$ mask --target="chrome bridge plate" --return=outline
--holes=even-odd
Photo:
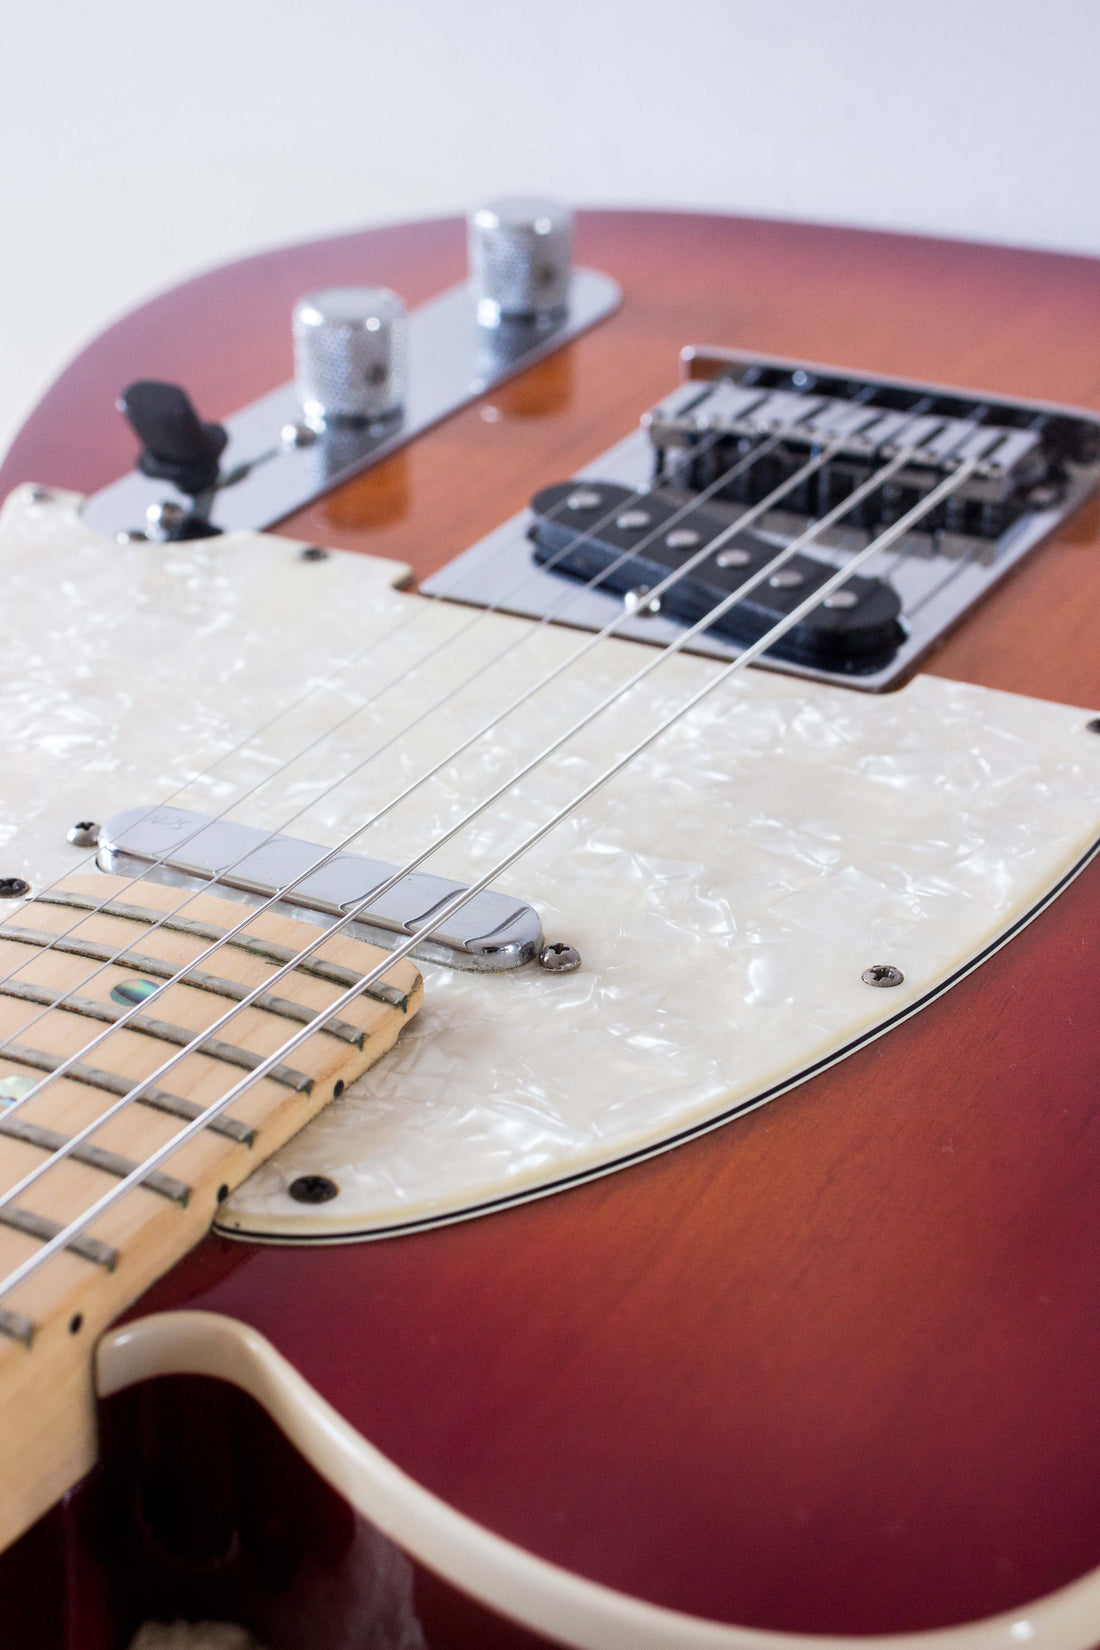
[[[867,566],[866,573],[891,586],[900,599],[904,638],[888,660],[861,674],[763,655],[763,667],[874,693],[896,687],[945,632],[1083,501],[1097,484],[1099,419],[1085,411],[912,383],[740,352],[690,347],[681,353],[686,379],[641,421],[643,426],[576,473],[577,482],[614,484],[659,495],[680,508],[761,438],[781,436],[789,465],[804,462],[814,444],[851,434],[833,467],[858,480],[864,466],[897,450],[873,433],[905,427],[922,436],[917,485],[935,482],[975,446],[989,451],[994,460],[972,490],[978,495],[956,522],[949,518],[931,532],[913,531]],[[682,623],[645,607],[644,588],[621,594],[537,563],[530,537],[536,516],[525,508],[421,585],[425,594],[596,631],[617,620],[615,635],[666,647],[683,631]],[[827,507],[815,482],[814,501],[791,499],[756,522],[754,534],[781,551]],[[860,522],[830,530],[811,542],[806,553],[836,568],[867,544],[874,528]],[[691,642],[691,651],[727,660],[741,651],[736,643],[711,631]],[[734,522],[756,499],[733,492],[709,500]],[[973,531],[983,500],[991,529]],[[546,474],[539,485],[565,479]]]
[[[462,283],[410,312],[408,319],[408,392],[403,413],[374,425],[334,427],[307,445],[284,444],[280,432],[300,424],[303,414],[293,382],[285,384],[223,421],[229,440],[221,462],[222,477],[209,508],[208,521],[218,532],[269,527],[362,470],[378,462],[472,400],[556,350],[615,311],[622,296],[617,283],[604,273],[581,267],[574,271],[568,307],[564,315],[529,321],[510,321],[493,328],[479,325],[470,288]],[[148,478],[135,470],[88,498],[82,511],[86,525],[105,535],[144,533],[147,508],[168,501],[190,511],[196,502],[165,481]]]
[[[257,905],[280,893],[275,911],[326,927],[343,916],[395,873],[394,865],[247,826],[172,807],[136,808],[112,816],[100,830],[98,862],[102,871],[196,889],[208,886],[216,877],[218,892]],[[413,957],[458,968],[485,972],[507,970],[534,959],[542,943],[540,919],[534,909],[511,896],[488,889],[479,893],[412,951]],[[463,888],[462,883],[417,871],[405,877],[345,929],[350,937],[391,948],[428,924],[434,912]],[[329,861],[307,876],[306,872],[331,853]]]

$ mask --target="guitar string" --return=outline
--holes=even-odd
[[[401,944],[317,1016],[195,1118],[0,1281],[0,1298],[4,1297],[81,1234],[285,1058],[352,1003],[366,989],[504,872],[729,678],[753,662],[872,558],[897,540],[966,482],[980,462],[972,458],[963,464],[766,632],[703,684],[682,703],[469,887],[461,890],[436,912],[427,926]],[[373,891],[302,951],[300,958],[310,954],[369,908]],[[658,656],[661,661],[687,644],[691,631],[686,632]],[[157,1071],[136,1085],[127,1098],[132,1100],[161,1074]],[[572,731],[577,732],[600,713],[597,709]],[[195,1039],[197,1047],[208,1032]],[[165,1065],[175,1064],[182,1052]]]
[[[196,1036],[192,1043],[177,1051],[78,1135],[74,1137],[0,1197],[0,1209],[63,1157],[68,1155],[105,1122],[139,1097],[142,1091],[165,1075],[259,996],[283,978],[330,937],[372,906],[400,879],[409,874],[538,767],[621,697],[660,666],[669,655],[678,652],[740,598],[745,587],[740,586],[648,662],[536,756],[494,792],[466,814],[458,823],[381,886],[373,889],[333,926],[324,930],[292,960]],[[821,532],[855,507],[875,488],[886,484],[913,456],[907,449],[900,453],[815,524],[749,580],[746,585],[759,581],[796,552],[798,544]],[[810,611],[847,579],[862,561],[895,541],[908,528],[899,528],[896,524],[859,555],[848,563],[802,602],[794,611],[796,615]],[[739,656],[747,664],[798,620],[789,615]],[[428,927],[419,929],[407,949],[397,948],[380,967],[382,971],[438,927],[440,922],[435,921]],[[918,519],[939,503],[939,496],[931,494],[902,520]],[[957,487],[966,477],[957,473],[947,479]],[[292,1039],[284,1047],[286,1051],[299,1045]],[[579,804],[575,802],[566,808],[566,814]],[[360,994],[365,988],[360,982],[355,991]],[[110,1035],[113,1025],[98,1040]],[[63,1068],[59,1067],[54,1076],[60,1075]],[[486,886],[483,880],[477,888]]]
[[[458,695],[480,676],[497,665],[502,658],[513,652],[550,623],[563,604],[557,609],[552,610],[535,624],[531,625],[501,651],[487,660],[475,671],[403,726],[349,770],[313,796],[276,829],[265,835],[260,843],[251,845],[233,860],[218,870],[201,888],[189,892],[186,898],[151,924],[141,934],[122,945],[77,985],[70,987],[63,997],[28,1020],[20,1029],[20,1036],[50,1013],[63,1006],[66,1000],[130,951],[199,897],[221,883],[233,870],[261,848],[285,832],[287,825],[292,824],[393,745],[432,713]],[[252,909],[216,943],[212,945],[183,970],[167,979],[140,1004],[134,1006],[115,1023],[114,1029],[123,1028],[137,1013],[146,1011],[162,991],[184,979],[186,974],[208,958],[246,927],[253,917],[270,908],[328,864],[372,825],[376,816],[372,816],[332,848],[323,851],[290,882],[283,886],[264,903]],[[773,450],[783,438],[777,435],[761,443],[686,504],[678,509],[657,528],[623,553],[584,586],[584,591],[590,590],[625,561],[630,559],[649,543],[669,530],[670,526],[695,510],[697,506]],[[112,890],[94,910],[83,913],[82,918],[50,937],[53,944],[75,932],[87,916],[96,914],[128,888],[145,879],[150,870],[163,863],[165,855],[159,860],[154,860],[142,873],[129,877],[121,889]],[[631,617],[630,613],[621,610],[602,630],[582,644],[553,674],[558,675],[608,635],[613,633]],[[712,547],[705,547],[674,571],[649,594],[651,600],[658,600],[660,593],[688,575],[699,562],[706,557]],[[216,822],[246,798],[236,798],[219,816],[208,818],[174,845],[172,853],[177,854],[182,846],[200,832]],[[470,630],[467,623],[454,632],[414,666],[413,671]],[[23,1096],[9,1104],[7,1114],[33,1099],[49,1079],[44,1078]],[[33,963],[34,957],[21,961],[5,976],[0,976],[0,986],[17,977]],[[274,773],[266,777],[264,783],[276,779],[298,760],[302,753],[298,753]],[[523,702],[541,689],[549,678],[544,677],[525,694]],[[580,540],[589,539],[600,528],[598,523],[577,535]],[[603,518],[605,522],[622,512],[625,502],[620,500],[617,506]],[[90,1052],[108,1033],[104,1033],[80,1050],[82,1054]],[[736,532],[745,518],[741,518],[727,530],[725,537]],[[797,477],[784,485],[782,491],[789,491],[798,481]],[[506,707],[506,714],[518,707],[518,703]],[[51,949],[53,945],[45,945],[35,954]],[[367,706],[361,706],[352,714],[358,714]],[[558,554],[566,554],[573,544]],[[0,1041],[0,1054],[5,1044]],[[374,698],[367,700],[367,705],[374,702]],[[725,540],[715,539],[715,544]]]
[[[491,614],[500,611],[511,596],[536,575],[538,569],[528,572],[492,603],[479,610],[463,625],[370,694],[351,710],[250,788],[232,799],[216,814],[205,817],[200,825],[177,840],[170,853],[152,859],[140,874],[127,877],[122,889],[116,889],[99,905],[50,937],[50,942],[41,950],[52,950],[59,940],[70,937],[87,917],[102,911],[104,905],[148,876],[149,872],[163,865],[198,834],[224,819],[232,810],[242,805],[267,784],[275,782],[296,762],[301,760],[382,696],[422,669],[442,651],[454,644]],[[144,822],[192,786],[211,776],[220,765],[262,736],[281,720],[295,711],[316,692],[329,685],[345,670],[357,663],[375,644],[369,641],[356,653],[345,659],[295,700],[220,756],[205,769],[192,776],[141,815],[135,824]],[[529,635],[561,616],[583,595],[599,585],[642,546],[635,545],[598,573],[582,587],[571,586],[561,601],[540,618],[535,626],[505,649],[501,657],[523,643]],[[665,522],[661,530],[665,531],[702,501],[774,447],[781,438],[777,436],[759,444],[754,450],[690,504],[684,506]],[[268,834],[262,843],[249,848],[240,858],[221,868],[212,876],[209,886],[217,885],[247,857],[282,834],[286,826],[324,798],[341,781],[336,781],[279,827]],[[383,645],[424,618],[426,610],[445,598],[438,594],[427,597],[381,639]],[[624,510],[648,497],[650,488],[646,487],[629,495],[588,529],[586,537],[597,533]],[[93,851],[50,881],[35,890],[36,897],[54,890],[84,867],[97,865],[97,853]],[[715,432],[673,465],[674,473],[704,454],[722,438],[722,432]],[[0,985],[19,977],[30,964],[24,959],[6,974],[0,974]],[[575,546],[570,545],[557,552],[543,565],[549,571]],[[568,506],[567,498],[547,514],[549,520]],[[182,910],[196,896],[192,895],[175,909]],[[497,661],[490,659],[481,670],[489,669]],[[126,945],[111,961],[132,947]],[[456,692],[468,685],[468,681],[458,685]],[[649,543],[654,535],[649,535],[644,542]]]
[[[325,730],[309,745],[286,760],[250,790],[237,797],[176,844],[177,849],[210,824],[223,819],[227,813],[245,801],[264,784],[278,778],[284,771],[384,693],[397,686],[411,673],[421,668],[439,652],[495,612],[538,573],[538,568],[527,570],[521,578],[493,602],[475,612],[465,626],[445,639],[427,654],[390,679],[337,723]],[[267,732],[280,720],[291,714],[311,697],[361,660],[375,644],[369,642],[335,666],[301,695],[259,727],[251,730],[234,746],[222,753],[204,769],[186,779],[164,798],[150,807],[137,823],[142,822],[194,785],[211,776],[219,766]],[[388,631],[381,640],[385,643],[426,617],[427,610],[446,598],[437,594],[425,598],[411,610],[405,619]],[[645,499],[651,490],[648,484],[619,503],[588,530],[596,534],[624,509]],[[96,853],[94,849],[50,882],[37,889],[37,893],[49,892],[83,867],[96,864]],[[590,588],[598,584],[614,570],[614,566],[602,570],[583,588],[571,587],[566,597],[548,617],[566,609]],[[674,470],[684,467],[721,440],[721,432],[716,432],[674,465]],[[567,546],[547,561],[546,568],[552,568],[573,546]],[[566,498],[548,514],[548,520],[569,506]],[[0,977],[0,983],[20,973],[22,965],[10,975]],[[162,859],[150,861],[150,868],[166,862]],[[53,938],[64,938],[74,929],[68,929]],[[128,878],[127,887],[142,878]],[[620,562],[634,552],[629,551],[619,558]]]
[[[105,1030],[94,1037],[47,1076],[41,1079],[23,1096],[8,1105],[6,1116],[26,1105],[51,1082],[56,1080],[109,1037],[112,1031],[122,1029],[135,1017],[146,1010],[170,985],[186,982],[186,976],[227,944],[259,915],[279,904],[288,894],[330,862],[374,824],[377,813],[355,828],[333,847],[325,851],[291,881],[283,885],[263,902],[246,910],[239,923],[229,929],[195,958],[162,983],[157,990],[125,1012]],[[719,533],[687,562],[673,572],[649,593],[650,599],[659,599],[659,593],[687,575],[697,563],[768,510],[780,498],[795,489],[830,460],[840,443],[833,442],[736,521]],[[40,1020],[64,1006],[64,1002],[107,967],[175,915],[212,886],[209,882],[190,894],[188,898],[114,953],[113,957],[91,973],[78,985],[72,987],[59,999],[33,1017],[15,1033],[0,1041],[0,1055],[13,1037],[21,1036]],[[602,631],[587,639],[553,674],[559,674],[618,628],[630,615],[620,612]],[[731,593],[730,605],[746,591],[761,581],[793,553],[794,547],[789,545],[755,576]],[[403,869],[394,874],[385,885],[388,890],[408,873]],[[540,681],[525,697],[530,697],[544,685]],[[234,863],[247,858],[254,849],[250,849]],[[329,789],[334,789],[349,776],[345,775]],[[518,706],[514,703],[507,706],[507,713]],[[313,798],[303,812],[317,803]],[[820,522],[815,531],[825,530]],[[375,890],[375,897],[382,897],[379,890]],[[659,531],[667,530],[667,521]],[[393,739],[402,736],[403,728]],[[636,553],[637,545],[630,553]]]

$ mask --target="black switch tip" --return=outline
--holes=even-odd
[[[143,445],[137,466],[144,475],[169,481],[182,492],[193,497],[209,489],[217,481],[220,457],[229,439],[226,430],[216,423],[203,423],[182,386],[158,381],[135,381],[123,392],[118,404]]]

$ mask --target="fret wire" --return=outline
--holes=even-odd
[[[51,1153],[56,1153],[67,1141],[65,1134],[20,1119],[7,1119],[0,1112],[0,1136]],[[73,1161],[122,1179],[140,1165],[119,1154],[91,1145],[83,1145],[71,1153]],[[142,1184],[145,1188],[183,1206],[188,1202],[190,1188],[180,1180],[154,1171],[143,1179]]]
[[[247,934],[231,936],[229,932],[191,918],[180,918],[173,912],[162,912],[154,907],[140,907],[113,899],[100,903],[90,897],[67,891],[36,895],[27,903],[75,907],[87,912],[142,923],[151,931],[155,927],[171,933],[177,932],[198,938],[245,951],[266,961],[283,964],[296,955],[293,948]],[[345,987],[355,984],[359,977],[353,970],[334,963],[314,958],[300,964],[300,972]],[[363,993],[388,1005],[404,1009],[407,995],[383,984]],[[134,956],[128,946],[120,955]]]
[[[113,1247],[79,1233],[70,1234],[69,1229],[46,1217],[13,1205],[0,1208],[0,1223],[48,1246],[54,1244],[110,1271],[114,1271],[119,1255]]]
[[[730,536],[741,530],[766,513],[773,503],[793,490],[810,474],[817,470],[837,448],[840,443],[833,443],[821,450],[818,456],[785,481],[757,505],[752,507],[729,528],[725,530],[673,572],[656,589],[662,591],[688,575],[702,559]],[[552,620],[556,610],[551,610],[534,625],[528,628],[499,654],[490,659],[455,689],[451,689],[438,701],[399,730],[366,758],[294,813],[281,829],[315,806],[317,802],[389,748],[440,705],[445,703],[473,680],[498,663],[500,658],[527,642],[531,636]],[[657,529],[626,551],[584,587],[590,589],[613,571],[615,567],[631,557],[642,547],[667,531],[671,525],[693,511],[700,503],[729,482],[738,474],[750,468],[778,444],[780,437],[776,436],[763,442],[742,458],[699,495],[677,511]],[[226,932],[223,943],[241,932],[255,916],[273,908],[285,895],[327,865],[375,823],[377,814],[364,822],[333,847],[325,851],[283,888],[254,908],[250,916],[242,918],[241,922]],[[624,610],[607,624],[602,631],[587,640],[576,651],[554,674],[558,674],[607,636],[614,633],[631,616]],[[177,910],[182,910],[202,893],[208,893],[220,883],[220,879],[256,850],[249,847],[236,859],[220,869],[202,888],[192,892]],[[589,536],[623,510],[623,505],[621,500],[601,521],[593,525],[584,536]],[[463,634],[469,627],[465,626],[441,643],[438,651]],[[218,947],[213,946],[194,960],[195,964],[205,961]],[[180,839],[175,845],[176,850],[196,835],[195,831]],[[183,975],[177,975],[166,981],[159,989],[166,989],[168,985],[178,983]],[[99,1044],[101,1037],[90,1040],[84,1052],[88,1052]],[[110,961],[116,962],[130,947],[122,947]],[[15,1104],[19,1105],[34,1098],[37,1088]],[[126,886],[132,887],[142,877],[131,877]],[[264,839],[268,842],[281,833],[273,832]],[[153,924],[152,931],[164,924],[159,921]],[[206,821],[197,830],[206,828],[212,821]],[[230,807],[236,807],[243,798],[238,798]],[[21,970],[17,969],[5,978],[11,978]],[[223,818],[228,808],[214,818]],[[152,862],[154,866],[163,862],[163,858]],[[536,684],[535,692],[545,683]],[[142,876],[149,874],[147,869]],[[37,1022],[32,1018],[31,1025]],[[0,1040],[0,1053],[3,1046]]]
[[[964,463],[746,649],[707,681],[675,710],[473,884],[460,891],[435,912],[430,923],[366,973],[365,981],[380,977],[484,889],[730,677],[747,666],[877,554],[899,540],[917,523],[966,482],[977,467],[976,459]],[[143,1165],[74,1220],[45,1247],[0,1281],[0,1299],[35,1271],[73,1235],[79,1235],[141,1180],[144,1173],[159,1167],[202,1129],[204,1119],[227,1107],[283,1056],[291,1053],[313,1033],[303,1029],[262,1062],[253,1075],[235,1084],[197,1119],[149,1157]],[[333,926],[304,949],[309,953],[369,908],[374,892],[358,902]],[[662,659],[683,649],[695,630],[713,619],[713,612],[674,640],[658,657]],[[174,1055],[144,1081],[152,1083],[183,1056]],[[354,999],[350,991],[323,1013],[334,1015]],[[878,473],[884,481],[899,461],[911,458],[911,453],[904,453]],[[137,1083],[117,1110],[139,1097],[143,1083]],[[14,1187],[0,1198],[0,1210],[19,1189]],[[572,731],[577,732],[599,713],[597,709]]]
[[[0,1308],[0,1333],[20,1342],[29,1348],[32,1344],[35,1326],[33,1321],[20,1314]]]
[[[215,1060],[251,1070],[259,1063],[259,1057],[248,1050],[140,1012],[133,1013],[111,1004],[80,995],[74,990],[62,992],[20,981],[10,981],[0,988],[0,995],[42,1006],[51,1011],[60,1011],[108,1023],[113,1030],[124,1029],[203,1054]],[[271,1073],[273,1080],[298,1092],[308,1094],[313,1086],[312,1079],[300,1071],[280,1066]],[[231,1013],[235,1013],[246,1006],[255,1006],[257,1000],[254,995],[251,1005],[246,1005],[243,999]],[[199,1035],[203,1040],[196,1045],[192,1039]],[[16,1108],[9,1106],[5,1109],[8,1116]],[[125,1017],[125,1027],[120,1024]]]
[[[79,1061],[67,1069],[65,1076],[66,1080],[120,1097],[128,1096],[132,1085],[129,1080]],[[149,1088],[137,1098],[138,1103],[188,1122],[201,1115],[202,1109],[197,1103],[169,1094],[158,1088]],[[7,1062],[54,1075],[63,1058],[11,1041],[0,1058]],[[249,1148],[255,1143],[255,1129],[239,1120],[218,1115],[209,1124],[211,1130]],[[4,1115],[10,1118],[17,1108],[13,1105],[6,1107]]]
[[[194,831],[180,839],[175,846],[177,850],[210,824],[225,818],[229,812],[247,800],[266,784],[278,777],[290,766],[336,732],[348,721],[433,658],[502,607],[504,603],[535,574],[528,572],[494,602],[477,611],[467,623],[448,636],[421,659],[391,678],[346,716],[325,730],[300,751],[231,802]],[[138,822],[146,820],[159,808],[174,800],[199,780],[212,774],[220,763],[239,752],[307,700],[322,687],[333,681],[344,671],[350,668],[375,646],[375,642],[369,642],[336,666],[298,698],[258,728],[253,730],[228,751],[219,756],[215,762],[186,781],[147,811]],[[541,617],[533,629],[537,630],[558,616],[583,594],[599,585],[628,556],[634,553],[636,545],[610,566],[603,569],[582,588],[572,588],[557,606]],[[413,626],[425,616],[426,606],[432,606],[444,598],[437,594],[423,599],[423,605],[419,605],[385,635],[384,642]],[[682,458],[675,461],[672,467],[673,474],[710,450],[721,438],[721,431],[704,438],[694,449],[687,450]],[[621,501],[588,531],[597,532],[625,507],[646,497],[649,488],[637,489],[625,502]],[[42,892],[55,890],[67,878],[89,864],[96,866],[97,856],[94,850],[45,887]],[[266,841],[271,841],[285,830],[286,826],[328,794],[327,790],[269,835]],[[163,855],[151,862],[146,871],[126,879],[125,887],[133,887],[146,876],[148,869],[164,864],[167,856]],[[750,455],[753,460],[776,445],[779,437],[765,442]],[[543,565],[543,569],[552,569],[569,550],[570,546],[556,553]],[[220,870],[211,880],[211,885],[216,885],[227,872],[235,868],[239,860]],[[564,500],[549,513],[548,520],[552,518],[568,505]],[[25,965],[19,965],[10,975],[0,976],[0,983],[17,975]],[[686,506],[669,520],[673,522],[694,506]],[[178,909],[183,909],[196,897],[193,891]],[[726,477],[726,481],[742,466],[738,465]],[[72,933],[78,925],[74,924],[65,934]],[[463,683],[456,692],[467,684]]]
[[[48,931],[15,928],[5,923],[0,929],[0,940],[33,946],[41,952],[48,949],[59,955],[69,955],[124,967],[155,978],[172,979],[177,966],[140,953],[129,951],[118,956],[117,963],[111,946],[87,941],[60,940],[52,946],[44,944],[54,936]],[[240,983],[201,972],[190,971],[177,983],[220,997],[240,1001],[249,988]],[[255,1000],[255,1006],[279,1017],[307,1023],[314,1017],[314,1011],[304,1005],[266,993]],[[350,1022],[335,1019],[323,1029],[344,1041],[361,1048],[364,1040],[364,1031]],[[0,983],[0,996],[19,995],[17,989],[22,983],[12,976],[4,983]],[[158,913],[154,910],[148,914],[154,918]]]

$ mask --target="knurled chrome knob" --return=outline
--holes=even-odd
[[[479,322],[492,327],[502,319],[541,317],[563,312],[568,303],[572,264],[572,211],[558,202],[537,198],[513,197],[492,202],[471,213],[468,220],[469,262]]]
[[[328,422],[362,423],[379,420],[401,408],[405,398],[407,321],[404,306],[399,296],[386,288],[332,288],[308,294],[296,303],[293,319],[296,388],[307,423],[316,428]]]

